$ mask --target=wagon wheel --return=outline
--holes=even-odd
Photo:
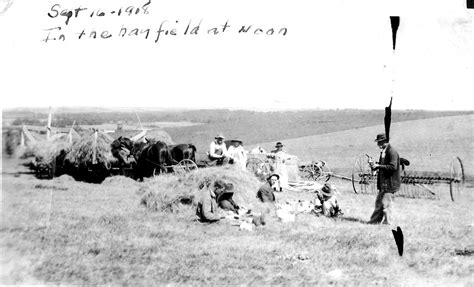
[[[363,193],[375,193],[375,189],[376,173],[372,171],[368,163],[366,156],[362,155],[362,156],[358,157],[355,162],[353,167],[352,174],[352,183],[353,189],[356,194]]]
[[[182,159],[178,164],[173,167],[174,173],[178,175],[182,175],[187,173],[193,170],[196,170],[198,167],[195,162],[189,159]]]
[[[454,157],[451,162],[450,167],[450,179],[451,177],[450,186],[450,193],[452,201],[459,201],[460,199],[461,193],[461,189],[465,179],[464,172],[463,164],[460,158],[458,157]]]
[[[314,162],[310,164],[305,166],[302,171],[303,173],[304,178],[315,181],[320,182],[326,182],[330,179],[331,175],[331,174],[330,170],[328,166],[324,161],[319,161],[321,162]]]
[[[265,179],[270,173],[270,167],[264,160],[257,158],[249,158],[247,161],[246,167],[248,171],[252,172],[255,176],[261,179]]]

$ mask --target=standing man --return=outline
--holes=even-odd
[[[373,224],[377,223],[390,224],[391,216],[391,207],[393,199],[393,194],[399,190],[401,181],[400,172],[400,160],[398,152],[389,144],[385,133],[378,134],[375,140],[378,146],[382,151],[378,163],[370,162],[371,170],[378,170],[377,179],[377,186],[378,192],[375,204],[375,209],[368,223]]]
[[[284,145],[280,142],[277,142],[275,146],[275,150],[272,150],[269,156],[270,157],[274,159],[274,172],[280,176],[280,186],[283,188],[288,188],[288,172],[286,164],[286,161],[291,159],[289,155],[283,150]]]

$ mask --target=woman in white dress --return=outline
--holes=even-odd
[[[241,169],[245,171],[246,170],[247,156],[247,151],[243,148],[241,140],[232,140],[232,145],[228,148],[227,152],[230,157],[233,161],[234,165]]]

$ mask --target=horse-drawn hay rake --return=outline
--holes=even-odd
[[[268,158],[266,154],[254,154],[256,155],[249,156],[247,160],[246,167],[248,171],[252,172],[255,176],[261,180],[264,180],[271,174],[273,161],[272,159]]]
[[[304,164],[299,166],[299,169],[302,174],[302,177],[306,179],[311,181],[322,182],[327,182],[331,177],[333,175],[328,165],[325,161],[313,161],[312,162],[308,164]]]
[[[408,174],[405,170],[404,165],[402,165],[401,186],[400,190],[395,195],[409,197],[421,197],[425,196],[432,197],[438,197],[438,195],[433,189],[427,186],[438,186],[444,184],[448,184],[452,202],[460,199],[462,187],[465,179],[462,160],[458,157],[454,157],[451,161],[448,173],[430,172],[422,172],[410,171]],[[368,155],[362,155],[355,160],[352,172],[352,183],[353,189],[356,194],[375,194],[377,191],[376,183],[377,177],[377,172],[371,170],[369,162],[374,160]]]
[[[308,181],[315,182],[326,182],[330,179],[333,174],[330,169],[327,163],[324,161],[318,160],[320,161],[313,161],[306,164],[302,164],[297,166],[299,173],[301,177]],[[246,164],[247,170],[251,171],[254,175],[262,180],[265,180],[267,176],[271,174],[273,170],[274,160],[266,154],[257,154],[249,157]]]

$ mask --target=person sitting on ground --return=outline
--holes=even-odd
[[[237,140],[232,140],[232,145],[229,147],[228,152],[229,157],[233,159],[233,164],[245,171],[246,170],[247,156],[247,151],[243,148],[241,140],[235,139]]]
[[[336,189],[334,185],[326,184],[321,188],[321,192],[318,193],[316,201],[319,201],[319,204],[316,204],[316,211],[327,217],[336,217],[342,214],[342,212],[338,204],[335,194]]]
[[[210,144],[209,155],[209,161],[210,159],[209,165],[221,165],[226,164],[228,163],[230,158],[228,154],[226,146],[224,142],[225,137],[221,134],[218,134],[215,138],[215,140]]]
[[[272,174],[267,178],[267,182],[259,188],[258,192],[257,193],[257,198],[258,198],[263,202],[274,202],[275,200],[275,196],[273,192],[274,191],[272,187],[276,184],[279,179],[280,178],[278,174]]]
[[[201,183],[199,187],[202,191],[202,193],[197,206],[196,214],[201,222],[206,222],[210,223],[220,221],[221,217],[219,213],[217,201],[217,194],[220,194],[221,190],[225,190],[225,184],[217,183],[217,181],[212,184],[210,180],[208,179]]]
[[[235,202],[233,199],[234,190],[233,192],[234,187],[232,183],[225,183],[221,180],[217,180],[214,185],[216,189],[217,191],[218,189],[218,195],[216,192],[216,199],[218,206],[222,209],[227,211],[231,211],[238,214],[238,211],[240,208]]]

